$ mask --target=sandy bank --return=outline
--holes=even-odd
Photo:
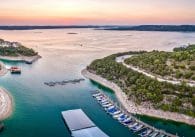
[[[8,117],[12,114],[13,104],[13,100],[11,96],[7,90],[1,87],[0,88],[0,120],[2,120]]]
[[[28,63],[32,63],[42,57],[39,55],[35,55],[37,56],[29,56],[31,57],[25,56],[20,56],[16,57],[8,56],[0,56],[1,61],[2,60],[15,61],[20,61]]]
[[[127,111],[134,114],[146,115],[159,118],[171,120],[179,122],[182,122],[191,125],[195,125],[195,118],[182,114],[171,112],[167,112],[160,110],[156,110],[152,108],[146,108],[142,106],[136,104],[130,100],[129,101],[126,95],[116,84],[105,79],[100,76],[97,75],[89,72],[89,71],[85,69],[81,72],[83,76],[97,82],[98,83],[113,90],[115,93],[117,98]]]

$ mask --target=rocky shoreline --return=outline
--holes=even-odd
[[[152,108],[146,108],[143,106],[138,105],[133,102],[130,100],[128,98],[125,93],[121,90],[121,88],[114,83],[105,79],[100,76],[90,72],[86,69],[85,69],[81,71],[82,75],[89,79],[94,81],[100,84],[113,90],[114,91],[117,98],[126,110],[131,113],[136,114],[145,115],[160,118],[168,120],[173,120],[173,121],[185,123],[191,125],[195,125],[195,118],[182,114],[177,113],[173,112],[166,112],[161,110],[157,110]]]

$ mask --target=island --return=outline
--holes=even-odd
[[[195,87],[193,83],[194,72],[193,67],[195,59],[194,57],[195,45],[190,45],[186,47],[175,48],[173,52],[157,51],[145,52],[131,52],[115,54],[109,56],[102,59],[98,59],[92,62],[87,68],[82,71],[82,74],[86,77],[92,80],[113,90],[115,93],[118,99],[126,110],[131,113],[145,115],[182,122],[192,125],[195,125]],[[183,74],[177,78],[178,72]],[[175,80],[178,82],[171,82]]]

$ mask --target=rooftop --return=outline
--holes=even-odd
[[[71,132],[72,136],[75,137],[108,137],[105,133],[98,128],[87,116],[81,109],[74,109],[76,110],[71,110],[63,111],[62,114],[63,118],[66,123],[66,124]]]

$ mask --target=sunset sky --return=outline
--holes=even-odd
[[[0,0],[0,25],[115,25],[128,25],[151,24],[195,24],[195,0]]]

